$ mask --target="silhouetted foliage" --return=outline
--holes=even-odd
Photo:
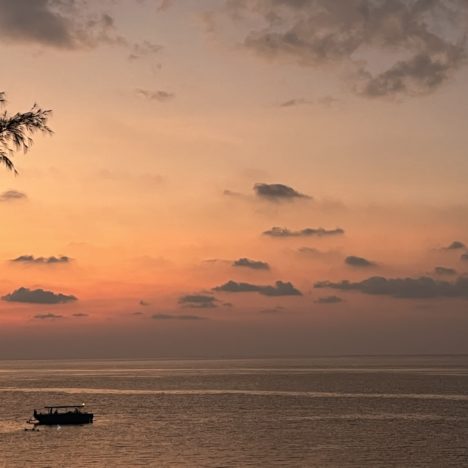
[[[30,111],[23,113],[18,113],[11,115],[5,110],[0,116],[0,164],[4,165],[7,169],[17,173],[15,166],[12,159],[15,152],[20,151],[27,152],[33,143],[32,135],[37,132],[51,134],[52,130],[47,125],[51,112],[50,110],[45,110],[34,104]],[[4,106],[6,102],[5,93],[0,91],[0,106]]]

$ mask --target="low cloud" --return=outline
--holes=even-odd
[[[181,315],[159,314],[155,314],[150,317],[154,320],[170,320],[187,321],[191,321],[206,320],[206,318],[204,317],[193,315]]]
[[[162,49],[162,45],[155,44],[149,41],[143,41],[143,42],[132,44],[129,56],[129,60],[139,60],[147,57],[151,57],[159,54]]]
[[[357,267],[365,268],[368,267],[372,267],[376,266],[376,264],[362,257],[354,256],[349,256],[345,258],[345,263],[350,266]]]
[[[180,297],[178,301],[179,304],[185,307],[197,308],[201,308],[205,309],[217,307],[217,300],[214,296],[210,295],[200,294],[196,294],[192,295],[185,295]]]
[[[280,184],[274,184],[256,183],[253,188],[256,195],[261,198],[269,201],[278,202],[288,200],[290,201],[296,199],[311,199],[311,197],[307,195],[301,193],[290,187],[286,185]]]
[[[256,292],[262,295],[271,297],[278,296],[301,296],[302,294],[299,290],[294,287],[292,283],[288,282],[276,281],[275,285],[256,285],[248,283],[229,281],[223,285],[213,288],[214,291],[223,292],[235,293],[252,292]]]
[[[387,278],[375,276],[359,282],[353,282],[347,281],[335,282],[327,281],[319,282],[314,285],[315,288],[327,288],[345,291],[358,291],[365,294],[372,295],[384,295],[396,298],[429,298],[452,297],[468,298],[468,277],[460,277],[453,283],[434,279],[429,277],[409,278]]]
[[[457,271],[455,269],[451,268],[444,267],[440,266],[436,266],[434,270],[434,273],[441,276],[453,276],[457,275]]]
[[[246,198],[246,195],[245,195],[241,193],[226,189],[226,190],[223,191],[223,195],[228,197],[237,198]]]
[[[2,300],[9,302],[27,303],[36,304],[57,304],[74,302],[78,299],[72,295],[66,295],[59,293],[54,293],[54,292],[41,289],[32,290],[22,287],[13,292],[2,297]]]
[[[70,263],[72,259],[70,257],[64,256],[54,257],[56,256],[46,257],[35,257],[31,255],[23,255],[11,260],[11,262],[16,263],[26,264],[45,265],[62,264],[66,264]]]
[[[468,261],[468,253],[465,253],[461,255],[460,260],[464,261]]]
[[[279,104],[279,107],[287,108],[290,107],[294,107],[312,105],[320,105],[326,107],[330,107],[339,102],[339,100],[331,96],[325,96],[314,100],[303,98],[296,98],[284,101]]]
[[[278,227],[274,227],[269,230],[263,232],[263,235],[271,237],[279,238],[298,237],[325,237],[343,235],[345,231],[340,228],[333,229],[315,228],[306,228],[298,231],[294,231],[286,228]]]
[[[263,309],[258,312],[261,314],[268,315],[272,315],[281,314],[285,312],[287,310],[283,307],[281,306],[277,306],[272,308]]]
[[[28,198],[26,194],[25,193],[14,190],[9,190],[0,194],[0,202],[11,202],[16,201],[25,200]]]
[[[89,314],[83,313],[76,313],[72,314],[72,316],[78,318],[82,318],[89,317]]]
[[[312,105],[313,101],[303,98],[294,98],[283,102],[278,105],[281,107],[295,107],[303,105]]]
[[[242,267],[251,269],[256,270],[270,270],[270,268],[269,264],[265,262],[252,260],[247,258],[241,258],[233,262],[232,266],[235,267]]]
[[[139,303],[139,305],[145,307],[150,306],[150,303],[146,301],[142,300],[140,300]]]
[[[326,261],[330,261],[333,259],[341,258],[341,254],[337,251],[332,250],[327,251],[323,251],[312,247],[301,247],[294,252],[304,259],[310,259]]]
[[[456,250],[465,249],[466,247],[464,243],[460,241],[453,241],[451,244],[446,247],[443,247],[443,250]]]
[[[343,299],[337,296],[333,296],[335,295],[331,296],[327,296],[318,298],[316,301],[313,301],[317,304],[335,304],[343,302]]]
[[[154,91],[143,89],[136,89],[135,92],[137,96],[141,97],[150,101],[167,102],[171,100],[175,97],[175,94],[164,90],[158,90]]]
[[[46,313],[48,314],[38,314],[34,316],[35,319],[42,320],[53,320],[61,319],[65,318],[61,315],[59,315],[51,313]]]

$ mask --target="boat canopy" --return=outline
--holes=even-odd
[[[59,409],[76,408],[82,408],[86,405],[83,403],[79,405],[68,405],[50,406],[46,406],[43,408],[48,409]]]

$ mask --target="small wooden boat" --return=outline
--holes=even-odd
[[[40,425],[56,425],[60,426],[65,425],[80,425],[93,423],[94,414],[84,411],[85,403],[78,405],[46,406],[46,412],[38,412],[34,409],[33,417],[27,422],[35,426]]]

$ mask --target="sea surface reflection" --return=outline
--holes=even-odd
[[[0,467],[93,466],[150,466],[225,467],[252,466],[333,467],[383,467],[390,466],[423,467],[468,466],[468,357],[345,358],[175,361],[0,361]],[[25,432],[26,422],[34,407],[38,409],[48,404],[67,404],[86,402],[95,414],[95,423],[89,426],[40,428],[39,432]]]

